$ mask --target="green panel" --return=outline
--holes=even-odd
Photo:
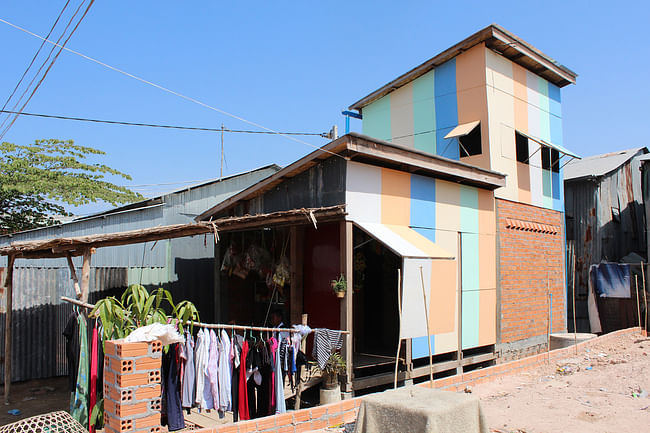
[[[462,293],[462,333],[461,337],[462,343],[462,349],[477,347],[479,344],[479,310],[480,294],[478,290],[467,291]]]
[[[552,177],[551,172],[550,170],[542,169],[542,191],[544,198],[552,198]]]
[[[436,148],[435,86],[434,72],[433,70],[413,81],[413,110],[414,132],[414,147],[419,150],[435,154]]]
[[[478,190],[473,187],[462,185],[460,187],[460,231],[466,233],[478,233]]]
[[[475,290],[479,290],[479,236],[475,233],[462,233],[461,236],[461,279],[462,277],[461,286],[462,291]]]
[[[363,115],[362,124],[363,134],[379,139],[387,141],[391,141],[392,137],[391,132],[390,103],[390,94],[389,94],[363,108]]]

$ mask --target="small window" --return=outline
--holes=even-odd
[[[555,172],[559,172],[559,163],[560,165],[559,157],[559,153],[557,150],[549,148],[550,147],[543,146],[541,150],[542,168],[548,170]]]
[[[466,135],[458,137],[459,142],[460,146],[460,157],[466,157],[475,155],[479,155],[482,153],[481,138],[481,129],[479,124],[470,132]]]
[[[530,155],[529,154],[529,149],[528,138],[520,133],[515,131],[516,147],[516,157],[517,161],[523,163],[528,164]]]

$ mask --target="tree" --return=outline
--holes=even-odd
[[[72,140],[47,139],[49,140],[36,140],[32,145],[17,145],[5,142],[0,144],[0,231],[9,233],[56,224],[60,222],[57,217],[70,215],[63,205],[82,205],[102,200],[113,205],[132,202],[142,199],[141,195],[125,187],[113,184],[105,179],[106,175],[118,176],[131,181],[131,176],[102,164],[93,164],[85,161],[89,156],[106,155],[103,151],[89,147],[75,145]]]

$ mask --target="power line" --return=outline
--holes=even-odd
[[[57,44],[55,45],[60,47],[59,51],[57,52],[34,89],[33,90],[28,98],[18,111],[22,112],[44,80],[66,45],[77,29],[87,14],[94,2],[94,0],[90,0],[84,12],[62,45]],[[0,141],[12,126],[18,117],[18,115],[14,115],[13,119],[0,135]],[[70,21],[61,37],[62,37],[70,24],[83,4],[82,2]],[[45,41],[49,41],[47,38]]]
[[[221,132],[222,128],[195,127],[176,125],[156,124],[107,120],[55,115],[4,110],[0,110],[0,113],[17,114],[17,115],[66,120],[81,121],[86,122],[112,124],[117,125],[160,128],[184,130],[204,131],[213,132]],[[222,132],[237,133],[259,134],[282,135],[313,136],[319,136],[324,137],[328,133],[296,132],[277,132],[246,130],[239,130],[229,129],[224,127]]]
[[[6,108],[8,104],[15,94],[24,79],[33,65],[36,59],[40,53],[42,49],[45,44],[45,40],[43,40],[28,66],[24,72],[10,95],[7,99],[2,107],[2,111]],[[45,39],[49,38],[59,21],[59,20],[69,4],[70,0],[67,0],[63,8],[59,13],[59,14],[47,35]]]
[[[264,130],[284,137],[288,139],[308,146],[329,154],[345,159],[345,157],[334,152],[321,148],[321,147],[277,131],[223,110],[193,98],[167,88],[161,85],[157,84],[135,75],[105,63],[79,52],[60,45],[17,25],[0,18],[0,21],[16,29],[52,44],[59,46],[64,50],[81,57],[112,70],[171,94],[201,106]]]

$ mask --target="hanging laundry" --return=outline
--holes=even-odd
[[[279,344],[276,348],[276,360],[275,375],[275,398],[276,406],[275,413],[286,413],[286,408],[284,396],[284,382],[282,373],[281,369],[280,356],[280,347]]]
[[[192,336],[189,332],[186,332],[185,355],[185,362],[182,385],[182,407],[188,409],[192,407],[195,401],[196,379],[195,375],[194,354],[194,340]]]
[[[275,413],[276,400],[275,381],[277,380],[276,371],[276,364],[278,363],[278,359],[276,357],[276,352],[278,347],[277,340],[273,337],[268,340],[268,344],[270,352],[271,371],[270,380],[269,404],[269,408],[270,414]]]
[[[312,356],[317,362],[320,369],[322,370],[333,352],[341,348],[343,340],[343,334],[339,331],[320,328],[315,330],[314,341]]]
[[[218,373],[219,346],[216,334],[214,330],[210,330],[210,344],[208,366],[208,376],[210,384],[212,401],[213,403],[213,408],[218,409],[219,407],[219,396]]]
[[[169,431],[175,431],[185,428],[184,417],[182,412],[180,395],[179,391],[180,381],[180,377],[179,372],[180,368],[180,347],[178,342],[170,345],[168,351],[163,355],[162,364],[163,386],[163,392],[162,397],[164,404],[167,425]]]
[[[246,361],[248,353],[248,342],[243,339],[241,350],[241,354],[239,371],[238,390],[238,406],[239,418],[242,420],[250,420],[248,406],[248,393],[246,377]]]
[[[69,385],[69,391],[71,394],[71,411],[72,409],[72,402],[74,398],[74,394],[76,389],[79,358],[79,342],[79,332],[77,316],[77,312],[73,312],[69,317],[63,332],[66,340],[66,355],[68,367]]]
[[[209,333],[202,329],[198,331],[195,352],[195,364],[196,386],[196,391],[195,404],[201,409],[208,409],[212,399],[209,380],[206,376],[207,368],[209,357]],[[207,394],[209,401],[205,399]]]
[[[230,357],[231,348],[230,340],[226,331],[222,329],[219,350],[218,374],[219,400],[218,409],[223,412],[231,410],[231,385],[232,377]]]
[[[85,427],[88,428],[88,404],[89,364],[88,342],[87,335],[87,327],[86,320],[82,314],[77,314],[77,320],[79,347],[79,358],[76,387],[73,400],[71,406],[70,415]]]
[[[236,422],[239,420],[239,387],[240,367],[241,345],[243,340],[241,336],[233,334],[233,338],[231,342],[231,346],[230,359],[232,367],[231,396],[231,403],[233,415],[233,421]]]
[[[91,418],[93,409],[97,400],[97,389],[98,367],[98,337],[97,320],[95,320],[92,332],[91,342],[90,369],[90,384],[89,407],[89,419]],[[89,427],[89,433],[94,433],[95,429],[95,425]]]

